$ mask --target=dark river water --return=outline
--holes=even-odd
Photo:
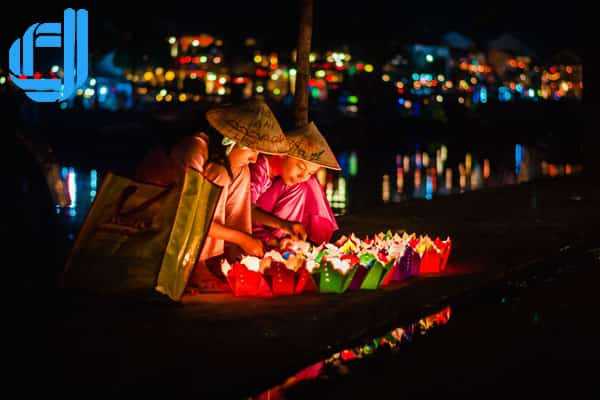
[[[594,316],[599,302],[588,297],[600,276],[600,248],[585,252],[576,252],[566,257],[542,262],[534,266],[538,273],[519,273],[507,280],[479,291],[407,325],[396,327],[379,336],[367,338],[354,346],[341,350],[301,371],[278,386],[253,398],[257,399],[356,398],[390,398],[411,395],[461,393],[512,396],[536,396],[563,394],[596,397],[600,392],[595,375],[600,354],[597,339],[600,329]]]

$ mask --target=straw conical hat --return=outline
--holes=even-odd
[[[335,156],[324,137],[319,131],[314,123],[310,122],[309,124],[302,127],[286,133],[286,136],[290,146],[288,156],[294,157],[299,159],[317,164],[323,167],[335,170],[342,170]]]
[[[238,105],[233,105],[223,106],[212,109],[207,112],[206,116],[210,124],[224,136],[240,144],[261,152],[269,154],[286,154],[289,148],[286,138],[280,126],[272,112],[266,103],[261,100],[251,100]]]

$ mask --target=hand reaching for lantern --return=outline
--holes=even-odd
[[[305,228],[301,223],[295,222],[287,222],[282,228],[283,230],[297,239],[306,240],[307,236],[307,233]]]
[[[264,257],[264,249],[262,241],[258,239],[253,238],[253,237],[249,235],[243,239],[239,244],[242,249],[246,254],[257,257]]]
[[[252,212],[252,220],[254,225],[264,225],[272,228],[281,230],[291,236],[296,240],[306,240],[308,235],[305,227],[301,223],[297,222],[288,221],[264,211],[257,207],[253,207]]]

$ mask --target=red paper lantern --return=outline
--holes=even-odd
[[[450,238],[449,237],[446,241],[442,241],[438,238],[436,238],[434,242],[435,245],[441,250],[442,254],[442,261],[441,265],[440,270],[443,271],[446,269],[449,256],[451,251],[452,245]]]
[[[348,260],[350,264],[351,267],[353,267],[361,262],[358,256],[355,256],[357,255],[353,253],[351,254],[346,254],[341,256],[340,259],[343,260]]]
[[[295,272],[289,269],[282,263],[273,261],[270,266],[265,272],[266,277],[270,280],[272,293],[276,296],[283,295],[293,295],[295,287]]]
[[[441,272],[442,260],[442,253],[436,247],[432,246],[425,251],[422,259],[420,269],[420,273],[437,273]]]
[[[306,268],[302,267],[297,273],[297,281],[295,291],[296,295],[297,294],[308,292],[317,292],[317,287],[315,282],[310,272]]]
[[[249,270],[243,265],[239,263],[235,263],[227,275],[228,282],[235,296],[240,297],[271,297],[272,293],[271,289],[261,273]]]

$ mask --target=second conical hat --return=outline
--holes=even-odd
[[[323,167],[335,170],[342,170],[333,152],[327,142],[314,123],[310,122],[309,124],[302,127],[286,133],[286,136],[290,146],[288,155],[299,159],[317,164]]]
[[[261,152],[269,154],[286,154],[289,148],[287,140],[279,124],[274,115],[268,106],[264,101],[254,99],[238,105],[232,105],[222,106],[209,110],[206,115],[207,119],[212,126],[224,136],[240,144]]]

